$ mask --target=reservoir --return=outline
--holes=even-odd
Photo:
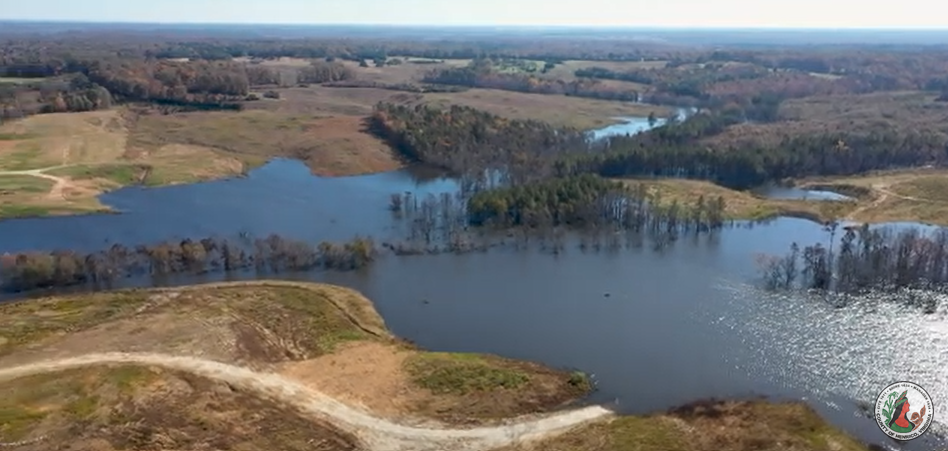
[[[584,250],[569,245],[562,255],[502,248],[482,253],[405,256],[384,255],[370,267],[361,271],[282,274],[285,278],[328,282],[353,287],[373,300],[392,332],[431,350],[493,353],[591,373],[598,389],[590,401],[612,404],[624,413],[648,413],[701,398],[766,396],[775,399],[804,399],[833,423],[867,442],[896,446],[860,410],[860,403],[872,403],[882,387],[901,379],[925,386],[935,402],[936,422],[948,417],[948,316],[943,301],[938,312],[927,314],[872,300],[837,309],[817,296],[774,294],[756,288],[756,254],[784,254],[793,242],[808,245],[829,240],[821,226],[803,219],[781,218],[761,224],[741,222],[708,236],[684,237],[668,248],[633,247],[616,252]],[[313,176],[303,164],[291,160],[274,160],[243,178],[160,188],[129,187],[102,196],[101,200],[122,213],[0,221],[0,252],[64,249],[97,250],[115,243],[134,245],[173,239],[275,234],[311,242],[347,240],[355,235],[371,235],[379,242],[401,236],[400,226],[387,208],[390,194],[411,191],[418,195],[457,191],[459,183],[446,176],[409,170],[354,177],[326,178]],[[903,450],[930,450],[943,445],[931,431],[924,437],[901,445]],[[170,283],[191,283],[213,279],[181,278]]]

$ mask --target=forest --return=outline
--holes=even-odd
[[[670,63],[664,68],[639,69],[627,71],[619,71],[596,67],[577,69],[574,74],[582,79],[606,79],[626,81],[649,85],[649,92],[641,98],[649,103],[696,106],[708,108],[743,108],[766,101],[772,108],[764,112],[748,114],[748,120],[773,120],[776,105],[780,100],[818,95],[829,95],[870,92],[876,90],[871,84],[854,77],[825,78],[794,70],[776,70],[749,64],[736,64],[709,63],[696,66],[678,66]]]
[[[391,143],[394,148],[412,160],[439,166],[460,173],[475,173],[488,169],[502,170],[509,183],[514,184],[555,176],[594,174],[605,177],[680,177],[707,180],[735,189],[747,189],[769,182],[808,176],[849,175],[884,169],[948,164],[947,142],[936,134],[881,126],[867,134],[845,132],[803,135],[786,139],[777,146],[765,146],[751,143],[712,149],[699,140],[718,133],[741,120],[738,113],[728,110],[716,113],[700,113],[680,122],[676,121],[635,136],[618,136],[595,142],[579,131],[555,128],[539,122],[509,120],[470,108],[456,106],[446,110],[428,107],[381,104],[372,116],[374,131]]]

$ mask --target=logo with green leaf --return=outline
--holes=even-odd
[[[910,382],[898,382],[885,388],[878,397],[875,410],[875,417],[880,429],[889,436],[897,440],[910,440],[918,437],[929,428],[934,418],[934,408],[931,398],[925,390],[917,384]]]

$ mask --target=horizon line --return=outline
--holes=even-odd
[[[772,25],[690,25],[678,24],[652,25],[640,24],[618,25],[564,24],[493,24],[481,23],[461,24],[453,23],[443,24],[421,23],[312,23],[290,22],[226,22],[184,21],[146,21],[130,20],[110,21],[71,19],[39,19],[5,18],[0,17],[0,22],[79,24],[126,25],[202,25],[225,26],[276,26],[315,27],[376,27],[399,28],[547,28],[592,29],[629,29],[695,31],[805,31],[813,30],[828,31],[908,31],[912,32],[933,31],[941,31],[948,32],[948,26],[938,27],[924,26],[920,27],[902,26],[840,26],[830,27],[826,26]]]

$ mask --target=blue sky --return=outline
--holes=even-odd
[[[943,0],[783,0],[623,0],[83,0],[0,0],[0,19],[161,22],[402,24],[477,25],[563,25],[720,27],[909,28],[948,28],[948,7]]]

